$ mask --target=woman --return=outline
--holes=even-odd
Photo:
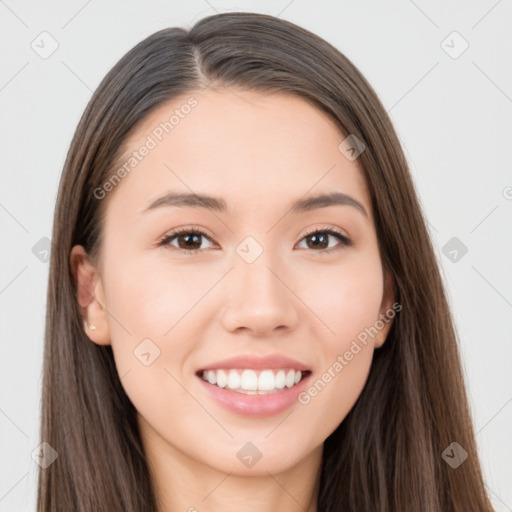
[[[38,510],[176,511],[180,510],[397,511],[492,511],[485,492],[461,370],[455,331],[433,250],[404,156],[392,125],[374,91],[350,61],[324,40],[289,22],[262,14],[230,13],[203,18],[189,32],[179,28],[160,30],[134,47],[109,72],[93,96],[77,128],[62,175],[55,214],[48,296],[41,434],[52,455],[39,474]]]

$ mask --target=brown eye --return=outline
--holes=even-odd
[[[198,252],[201,248],[202,238],[210,239],[203,231],[195,229],[182,229],[166,235],[159,243],[158,246],[169,246],[174,249],[184,251],[192,254]],[[178,246],[170,244],[175,240],[177,241]]]
[[[193,233],[187,234],[180,234],[175,237],[178,241],[178,246],[183,249],[190,249],[195,250],[200,248],[201,244],[201,239],[202,235]]]
[[[332,229],[318,229],[305,235],[302,240],[306,240],[307,249],[320,249],[316,252],[328,253],[332,250],[336,250],[342,247],[351,245],[353,243],[346,236]],[[329,246],[330,237],[336,238],[341,242],[337,245]]]

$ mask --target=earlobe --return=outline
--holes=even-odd
[[[76,298],[78,307],[83,320],[84,330],[90,340],[99,345],[110,345],[110,335],[102,282],[99,274],[95,266],[91,263],[88,255],[83,246],[77,245],[73,247],[70,256],[70,263],[76,289]]]

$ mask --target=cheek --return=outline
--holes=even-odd
[[[198,348],[193,340],[199,339],[201,325],[205,323],[207,292],[218,279],[218,273],[206,268],[199,271],[162,260],[118,256],[105,263],[106,295],[109,307],[109,324],[112,348],[118,374],[122,377],[122,384],[131,400],[140,412],[148,417],[161,409],[164,415],[172,412],[162,410],[162,404],[158,404],[158,394],[173,398],[173,403],[180,403],[181,409],[190,406],[190,400],[178,383],[188,376],[190,355]],[[114,261],[123,261],[115,265]]]
[[[125,392],[139,413],[151,423],[158,425],[169,435],[174,431],[173,417],[181,421],[182,415],[198,416],[197,406],[180,384],[184,382],[182,368],[194,346],[182,342],[193,334],[185,331],[193,324],[194,306],[206,292],[205,279],[190,272],[186,273],[178,266],[157,265],[145,262],[143,258],[114,258],[105,263],[106,295],[109,308],[109,325],[115,364]],[[120,260],[123,264],[112,264]],[[177,409],[181,414],[176,416]]]
[[[124,258],[122,265],[112,265],[107,273],[109,286],[108,300],[110,308],[119,320],[123,319],[123,323],[130,332],[134,332],[141,336],[153,337],[161,339],[186,315],[191,312],[208,290],[208,276],[204,273],[183,270],[183,266],[170,263],[166,265],[158,264],[145,258],[133,259]]]
[[[315,377],[299,399],[299,403],[304,407],[304,419],[310,424],[310,428],[326,437],[332,433],[350,411],[364,388],[370,369],[373,355],[372,328],[378,319],[382,298],[383,286],[380,260],[373,255],[349,264],[319,270],[307,284],[309,308],[323,321],[320,325],[323,334],[316,336],[318,351],[321,355]]]
[[[338,353],[347,349],[351,340],[359,335],[374,324],[378,318],[382,301],[383,287],[383,278],[380,261],[376,254],[370,254],[365,257],[355,256],[338,265],[319,267],[301,285],[300,298],[305,297],[304,301],[309,308],[318,318],[324,326],[325,335],[321,337],[326,353],[332,357],[333,352]]]

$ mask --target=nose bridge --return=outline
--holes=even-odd
[[[235,265],[235,269],[239,277],[241,285],[241,292],[251,298],[255,300],[264,299],[268,303],[280,298],[283,293],[283,283],[275,276],[279,274],[280,265],[276,264],[276,258],[264,256],[270,252],[266,251],[267,252],[258,257],[258,259],[252,263],[248,263],[242,260]]]

